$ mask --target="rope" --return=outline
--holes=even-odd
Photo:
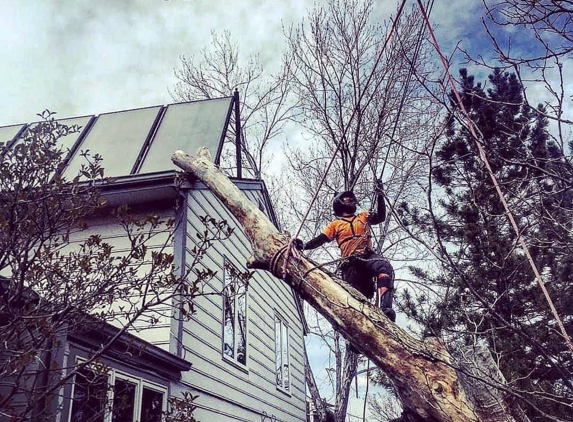
[[[366,414],[367,402],[369,391],[370,371],[370,359],[367,359],[366,378],[366,385],[365,396],[363,404],[363,409],[362,422],[366,422]]]
[[[302,277],[304,278],[305,277],[310,273],[315,270],[320,269],[326,266],[337,263],[345,261],[349,260],[348,259],[348,257],[342,257],[337,259],[329,261],[316,265],[305,272]]]
[[[382,56],[390,39],[395,31],[396,25],[401,15],[407,0],[403,0],[397,12],[396,19],[394,20],[385,40],[380,52],[367,79],[363,89],[360,93],[357,104],[360,104],[372,80],[375,71],[382,58]],[[303,218],[295,234],[294,238],[298,238],[304,224],[315,202],[319,192],[330,169],[335,160],[342,144],[338,143],[336,148],[319,184]],[[352,121],[357,112],[357,107],[355,106],[350,117],[349,121]],[[346,134],[349,129],[350,125],[346,125],[342,134],[342,138],[345,138]]]
[[[341,147],[341,142],[336,147],[332,157],[327,167],[315,192],[299,226],[294,236],[289,241],[287,245],[276,252],[271,259],[271,271],[276,277],[283,278],[286,276],[286,268],[290,255],[300,257],[300,254],[294,244],[299,235],[306,220],[318,196],[320,190],[332,166]],[[395,30],[396,26],[405,6],[407,0],[403,0],[397,12],[396,17],[388,33],[371,71],[367,79],[363,89],[360,93],[357,104],[361,103],[362,98],[365,94],[372,80],[375,71],[382,58],[385,49]],[[276,267],[279,260],[284,254],[284,259],[283,266],[279,274]],[[357,112],[357,107],[354,106],[349,122],[353,119]],[[348,125],[343,129],[342,138],[345,137],[350,125]]]
[[[468,127],[479,152],[479,155],[487,170],[502,204],[510,221],[511,226],[515,232],[519,242],[528,259],[530,265],[534,273],[537,282],[543,293],[551,311],[570,350],[573,351],[573,344],[569,336],[566,331],[562,321],[558,314],[540,273],[533,259],[526,243],[516,222],[487,158],[483,145],[479,141],[479,137],[474,123],[470,117],[457,90],[454,79],[449,70],[448,64],[440,48],[423,4],[421,0],[417,0],[419,6],[430,35],[435,49],[438,54],[446,73],[447,77],[462,113],[466,117]]]
[[[390,148],[395,140],[395,135],[404,105],[407,94],[408,88],[411,82],[412,76],[415,71],[415,65],[420,52],[425,28],[424,21],[422,21],[416,42],[414,54],[410,63],[411,72],[408,73],[408,77],[404,86],[402,95],[398,110],[392,132],[390,136],[390,142],[388,146],[382,169],[380,173],[380,178],[382,178],[389,155]],[[428,16],[431,14],[431,9],[433,8],[434,0],[428,0],[429,11]]]
[[[404,86],[401,98],[390,138],[390,141],[387,148],[379,178],[381,181],[388,161],[390,149],[395,141],[395,136],[405,102],[408,91],[408,88],[411,82],[413,73],[415,72],[415,67],[421,48],[424,33],[425,25],[424,21],[422,20],[415,47],[414,53],[410,64],[411,72],[408,73],[408,77]],[[377,240],[376,252],[381,253],[383,244],[384,243]],[[429,11],[428,16],[430,15],[434,4],[434,0],[428,0]],[[376,199],[371,201],[372,207]],[[372,169],[375,176],[375,168]],[[383,240],[382,233],[381,235]]]
[[[282,279],[286,276],[287,272],[287,263],[290,256],[300,259],[301,257],[300,251],[295,247],[294,243],[292,238],[288,243],[277,251],[272,257],[269,265],[271,273],[276,277]],[[283,265],[279,269],[279,262],[282,257],[284,257]]]

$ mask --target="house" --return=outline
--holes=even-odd
[[[196,395],[194,416],[200,421],[306,421],[304,362],[304,319],[300,300],[290,287],[262,271],[256,271],[246,286],[240,276],[251,253],[250,245],[237,221],[211,192],[199,181],[190,180],[176,187],[176,170],[169,157],[176,149],[192,153],[203,145],[210,150],[214,160],[230,176],[232,181],[276,223],[264,181],[244,177],[240,149],[240,137],[233,137],[230,124],[239,125],[238,95],[230,97],[144,108],[59,120],[62,124],[82,126],[80,130],[58,140],[69,152],[63,174],[68,177],[77,173],[81,164],[81,151],[89,150],[101,154],[106,175],[112,181],[101,188],[109,208],[125,204],[140,213],[151,212],[164,218],[172,218],[178,223],[168,229],[156,230],[154,238],[158,247],[166,241],[175,259],[175,268],[183,274],[192,269],[198,237],[205,229],[204,216],[226,221],[235,230],[228,239],[213,242],[202,258],[201,264],[216,274],[202,286],[203,292],[194,303],[195,313],[189,321],[181,317],[176,299],[164,304],[165,311],[154,317],[143,315],[130,332],[120,332],[121,322],[94,323],[79,330],[66,330],[61,333],[57,351],[50,356],[50,362],[68,372],[79,362],[90,358],[99,345],[117,334],[120,338],[97,359],[106,368],[100,373],[91,369],[78,372],[70,381],[54,389],[54,398],[44,404],[54,409],[54,420],[65,422],[87,420],[93,415],[97,421],[155,421],[167,409],[169,397],[181,397],[188,393]],[[88,222],[88,229],[75,234],[71,242],[78,242],[96,233],[119,250],[130,246],[111,213],[100,213]],[[0,142],[12,149],[27,125],[0,126]],[[124,403],[123,412],[98,414],[104,395],[113,406],[121,399]],[[114,387],[112,394],[103,387],[106,383]],[[10,415],[0,410],[0,420]]]

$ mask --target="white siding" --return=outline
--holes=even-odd
[[[196,402],[199,407],[197,414],[200,420],[235,421],[260,421],[263,414],[276,417],[276,421],[305,421],[305,397],[302,323],[291,288],[266,272],[257,270],[250,281],[247,297],[248,310],[247,361],[246,366],[227,360],[222,353],[222,296],[215,294],[201,297],[196,300],[196,314],[191,322],[184,323],[180,335],[183,346],[181,356],[193,364],[192,370],[183,376],[180,388],[190,389],[200,395]],[[216,242],[201,263],[217,271],[217,278],[202,287],[205,293],[217,293],[221,291],[224,261],[225,257],[240,270],[244,271],[246,261],[252,252],[249,242],[235,219],[208,189],[194,189],[189,193],[186,214],[186,232],[187,265],[192,258],[189,252],[197,238],[196,233],[205,229],[198,217],[205,215],[220,220],[225,220],[236,230],[229,240]],[[277,310],[289,325],[290,345],[291,385],[289,394],[276,388],[275,380],[274,315]],[[252,190],[244,192],[256,203],[260,195],[260,190]]]

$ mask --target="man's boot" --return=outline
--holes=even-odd
[[[391,288],[389,289],[385,287],[381,287],[378,289],[379,297],[379,307],[386,316],[394,323],[396,319],[396,312],[392,309],[393,297],[393,289]]]

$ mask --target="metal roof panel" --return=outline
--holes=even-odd
[[[113,177],[129,175],[137,159],[161,106],[102,114],[98,117],[67,167],[64,173],[64,177],[71,178],[78,174],[80,167],[85,161],[80,152],[89,150],[93,154],[97,153],[103,157],[102,167],[103,165],[105,177]]]
[[[210,151],[215,161],[227,125],[229,114],[232,108],[233,98],[227,97],[219,99],[182,103],[169,105],[146,154],[138,173],[146,173],[167,170],[176,168],[171,162],[171,155],[177,150],[183,150],[190,153],[195,153],[199,147],[206,146]]]

